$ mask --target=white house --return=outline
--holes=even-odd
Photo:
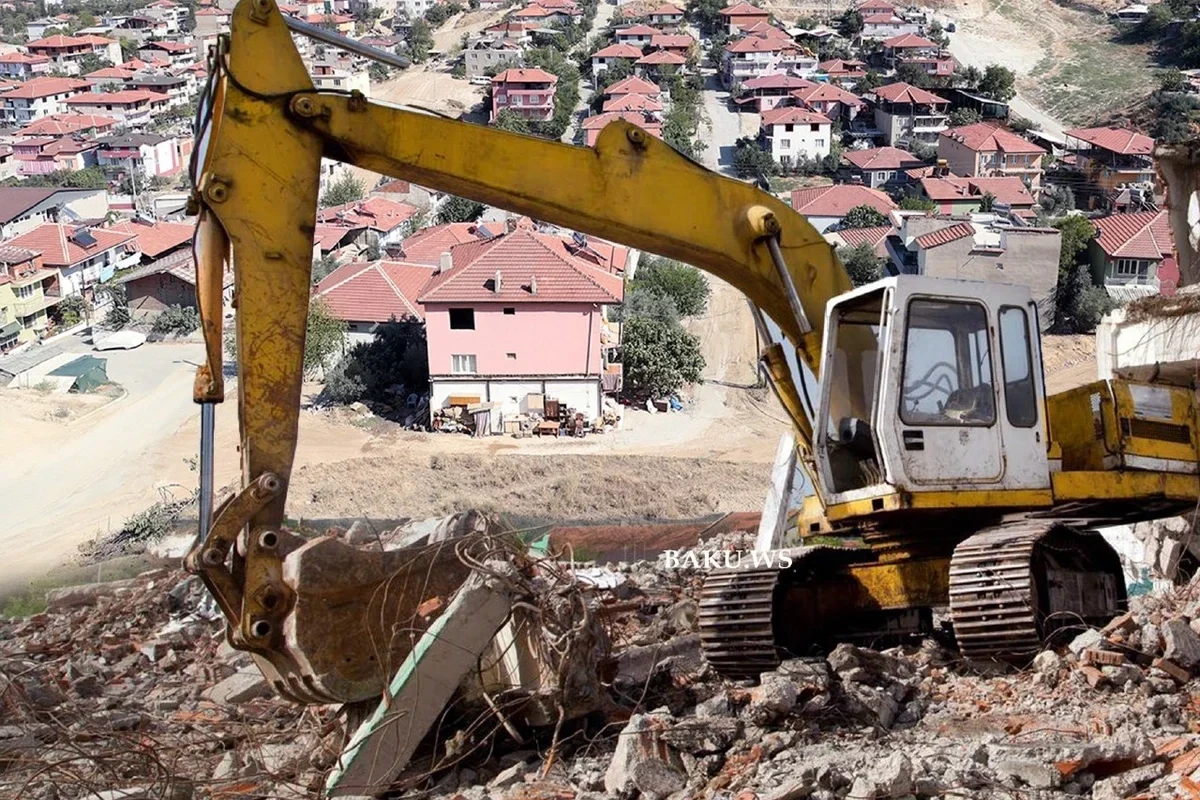
[[[801,159],[822,159],[831,153],[832,121],[825,115],[799,107],[777,107],[762,113],[760,135],[764,146],[778,163],[788,166]]]

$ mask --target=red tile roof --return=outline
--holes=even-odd
[[[634,111],[623,111],[619,112],[607,112],[585,118],[580,125],[582,130],[593,130],[602,129],[614,120],[621,119],[644,129],[651,134],[661,138],[662,122],[656,119],[646,117],[642,112]]]
[[[940,136],[960,143],[974,152],[993,152],[1043,154],[1047,152],[1044,148],[1017,135],[1006,129],[987,122],[982,122],[953,128],[941,132]]]
[[[135,76],[135,71],[116,67],[106,67],[87,74],[83,77],[94,79],[104,79],[108,78],[124,80]]]
[[[117,223],[106,229],[135,236],[133,244],[146,257],[157,258],[192,241],[195,231],[195,225],[191,223],[157,221],[151,224],[139,221]]]
[[[405,238],[400,246],[405,261],[433,266],[439,266],[441,253],[450,252],[452,248],[460,244],[490,238],[493,234],[485,226],[475,223],[451,223],[425,228]],[[496,232],[503,230],[502,225]]]
[[[885,193],[862,186],[844,184],[795,190],[791,194],[792,209],[807,216],[842,217],[853,207],[868,205],[886,215],[897,206]]]
[[[69,105],[133,105],[145,102],[165,102],[170,99],[168,95],[144,90],[127,90],[123,91],[105,93],[101,92],[91,92],[81,93],[68,98],[64,102]]]
[[[642,57],[642,49],[629,44],[616,43],[608,46],[597,51],[590,56],[593,58],[626,58],[637,59]]]
[[[652,37],[651,46],[664,49],[671,48],[689,48],[696,42],[690,35],[682,34],[663,34],[659,33]]]
[[[141,49],[153,48],[163,50],[169,53],[183,53],[192,52],[195,48],[191,45],[183,42],[165,41],[150,41],[141,46]],[[314,22],[319,22],[319,19]]]
[[[741,2],[719,10],[720,15],[729,17],[746,16],[767,16],[768,12],[764,9],[754,6],[747,2]]]
[[[565,241],[556,237],[537,233],[527,228],[519,227],[513,231],[489,240],[460,245],[451,250],[454,266],[434,276],[418,298],[422,303],[469,302],[484,303],[495,302],[619,304],[624,296],[622,279],[571,255]],[[498,273],[501,279],[498,292],[493,284]]]
[[[69,239],[77,226],[57,223],[45,223],[32,230],[10,240],[6,244],[41,252],[45,265],[53,267],[69,267],[122,244],[131,241],[134,237],[130,234],[98,228],[87,229],[97,243],[85,249]]]
[[[894,49],[931,49],[939,47],[936,43],[913,33],[907,33],[902,35],[896,36],[883,41],[883,46]]]
[[[1098,232],[1096,241],[1107,256],[1159,260],[1172,255],[1175,251],[1166,209],[1153,212],[1143,212],[1113,215],[1092,220]]]
[[[72,92],[78,92],[90,89],[92,85],[85,81],[68,78],[46,77],[37,77],[29,80],[3,95],[7,98],[34,99]]]
[[[762,20],[751,25],[741,29],[742,33],[748,35],[755,35],[788,43],[794,43],[792,37],[784,31],[772,25],[767,20]]]
[[[560,12],[547,9],[537,4],[533,4],[519,10],[513,14],[513,18],[544,18]]]
[[[118,121],[112,118],[98,115],[67,113],[63,114],[47,116],[33,122],[18,130],[16,135],[29,136],[59,136],[92,129],[102,130],[116,125]]]
[[[364,226],[382,232],[392,231],[416,214],[417,209],[412,205],[379,197],[370,197],[366,199],[319,210],[317,216],[317,221],[329,224],[340,224],[348,226]]]
[[[548,83],[553,84],[557,83],[558,77],[548,72],[537,68],[525,69],[511,68],[503,71],[492,78],[492,83]]]
[[[337,247],[348,234],[362,232],[366,226],[352,226],[317,223],[314,228],[314,242],[323,253],[327,253]]]
[[[684,13],[682,9],[671,4],[665,3],[651,10],[648,14],[661,16],[670,15],[681,15]]]
[[[849,150],[843,152],[843,160],[864,171],[879,170],[894,170],[907,169],[920,165],[922,161],[904,149],[887,146],[883,147],[860,150]]]
[[[1128,129],[1107,127],[1068,129],[1065,135],[1087,142],[1095,147],[1121,154],[1136,155],[1147,155],[1153,152],[1155,141],[1151,138],[1135,131]]]
[[[920,249],[927,249],[939,246],[968,237],[973,237],[976,229],[969,223],[960,223],[925,234],[916,238],[915,243]]]
[[[958,200],[979,198],[990,192],[997,201],[1019,207],[1030,207],[1036,202],[1019,177],[966,178],[950,175],[942,177],[920,177],[921,187],[928,198],[936,202],[952,202]]]
[[[644,36],[648,35],[652,37],[663,34],[659,29],[643,24],[637,24],[623,28],[617,28],[615,33],[618,38],[623,35],[632,36]]]
[[[858,96],[838,86],[826,83],[819,83],[815,85],[794,90],[788,94],[801,100],[806,104],[812,104],[818,102],[837,102],[848,107],[855,108],[862,106],[863,102]]]
[[[820,62],[819,69],[826,72],[862,72],[866,66],[865,62],[851,59],[834,59]]]
[[[894,103],[925,104],[948,104],[949,101],[935,94],[903,82],[881,86],[873,91],[879,99]]]
[[[793,107],[778,107],[762,112],[761,117],[762,126],[770,125],[800,123],[805,124],[832,124],[832,120],[820,113],[803,108]]]
[[[111,44],[114,40],[92,35],[86,35],[78,37],[67,36],[61,34],[26,43],[26,48],[60,49],[88,45],[104,45]]]
[[[863,22],[866,24],[876,24],[899,23],[904,23],[903,19],[895,14],[890,13],[882,13],[863,15]]]
[[[642,65],[684,65],[687,61],[686,57],[677,52],[666,50],[659,50],[651,53],[638,59],[636,63]]]
[[[648,98],[644,95],[632,94],[618,96],[604,101],[602,112],[636,111],[661,112],[664,108],[660,101]]]
[[[611,85],[604,92],[605,96],[611,97],[626,94],[658,95],[662,92],[657,84],[643,78],[635,76],[630,76]]]
[[[51,60],[46,56],[36,56],[21,52],[11,52],[0,55],[0,63],[11,63],[34,64],[48,63]]]
[[[869,245],[878,256],[887,256],[886,242],[887,238],[898,230],[891,225],[877,227],[845,229],[838,231],[836,235],[849,247],[853,248],[865,243]]]
[[[758,35],[750,35],[725,46],[726,52],[738,53],[779,52],[789,50],[798,50],[797,46],[791,41],[784,41],[770,36]]]
[[[815,82],[799,77],[778,73],[774,73],[750,79],[742,83],[742,88],[747,91],[762,89],[797,89],[815,86]]]
[[[863,9],[881,9],[895,10],[896,6],[886,0],[865,0],[857,5],[856,9],[861,11]]]
[[[382,322],[424,319],[424,311],[417,297],[435,272],[431,266],[386,260],[373,262],[353,262],[339,267],[319,282],[313,294],[323,299],[332,315],[340,320],[362,322]]]

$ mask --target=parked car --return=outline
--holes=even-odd
[[[108,333],[93,335],[93,349],[98,351],[122,349],[127,350],[137,348],[146,342],[147,336],[143,333],[131,330],[121,330]]]

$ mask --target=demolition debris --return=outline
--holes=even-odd
[[[401,796],[455,800],[624,797],[729,800],[1046,797],[1139,798],[1200,797],[1200,621],[1200,582],[1133,599],[1131,610],[1100,629],[1077,629],[1024,668],[963,664],[946,642],[927,639],[881,650],[844,643],[823,657],[789,659],[752,682],[724,682],[703,662],[695,629],[701,572],[647,561],[603,567],[577,565],[575,586],[547,578],[532,605],[561,625],[572,619],[591,619],[604,629],[560,664],[559,690],[532,713],[518,713],[510,695],[497,695],[485,721],[458,700],[472,692],[466,680],[392,785]],[[347,766],[341,750],[373,708],[301,707],[276,698],[246,655],[229,647],[197,581],[164,567],[129,580],[55,590],[44,614],[0,624],[0,796],[17,798],[224,798],[321,796],[331,773]],[[695,550],[697,555],[749,547],[747,535],[721,534]],[[409,541],[411,530],[377,538],[374,547]],[[570,566],[546,561],[547,574],[573,574]]]

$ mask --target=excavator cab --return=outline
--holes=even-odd
[[[902,493],[911,495],[966,491],[1005,492],[1049,489],[1042,376],[1036,309],[1027,287],[904,275],[879,281],[835,299],[827,309],[820,399],[814,426],[817,479],[828,508],[865,503],[867,510],[882,511],[886,498]]]

